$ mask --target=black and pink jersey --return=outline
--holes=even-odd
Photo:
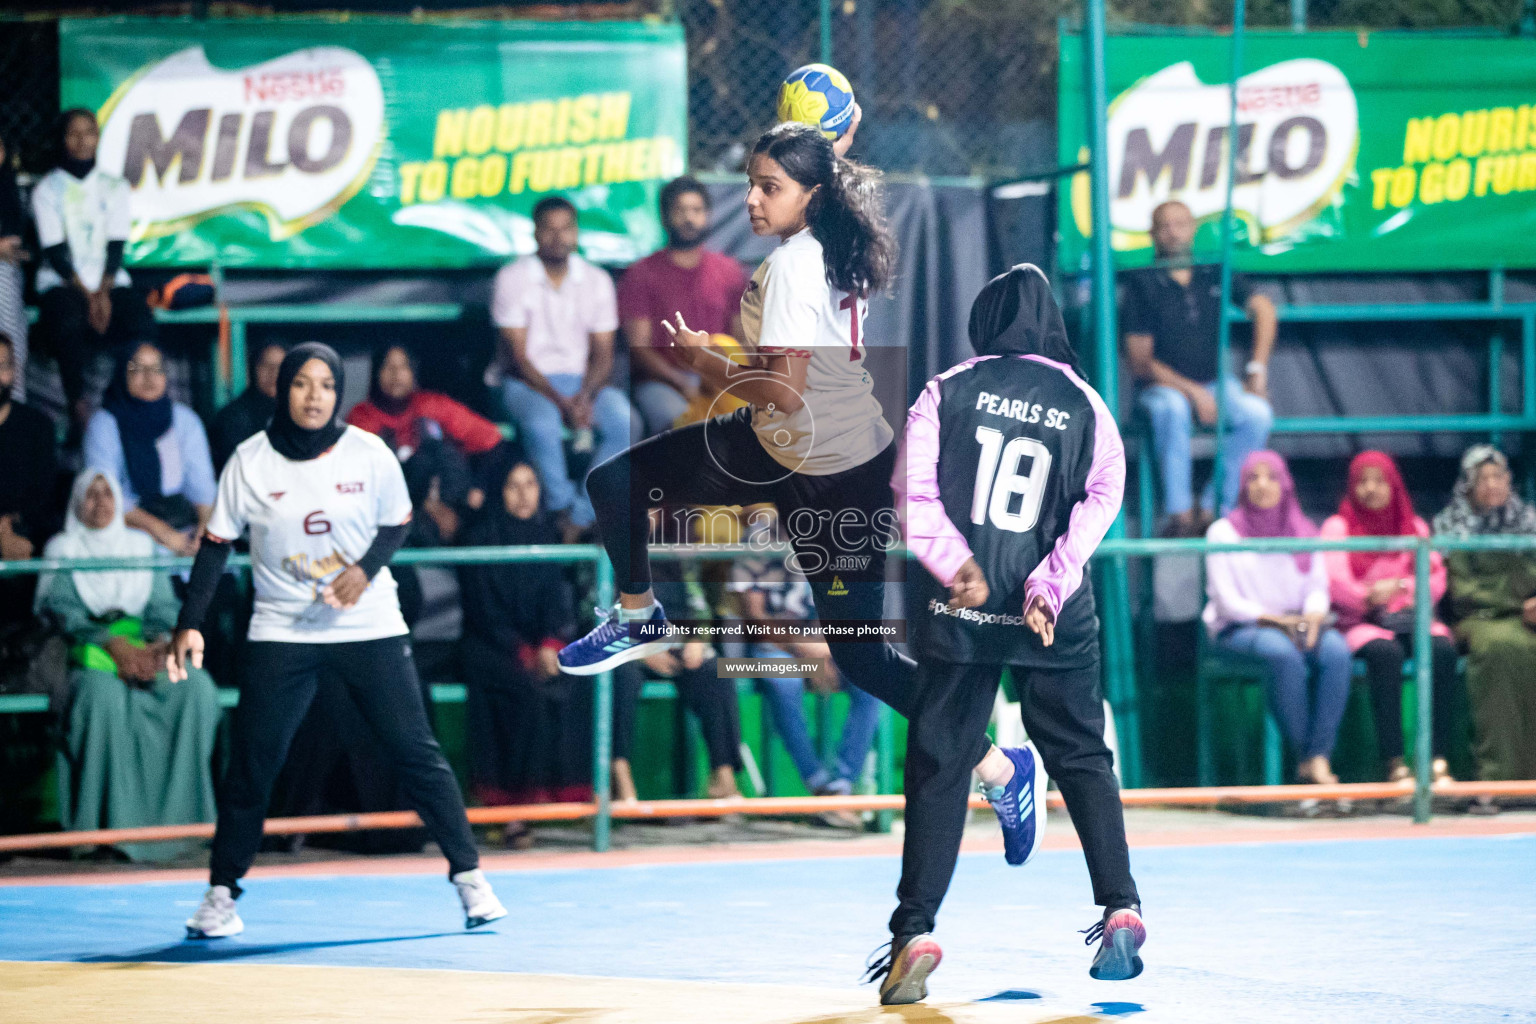
[[[917,657],[954,663],[995,663],[1047,668],[1082,666],[1096,660],[1098,625],[1091,585],[1084,585],[1085,564],[1119,513],[1124,490],[1125,458],[1118,427],[1101,397],[1066,364],[1036,354],[979,355],[931,379],[910,411],[893,485],[907,544],[925,570],[909,573],[908,638]],[[961,564],[974,555],[990,587],[989,600],[975,609],[950,606],[948,588]],[[1025,603],[1038,593],[1056,615],[1055,642],[1049,649],[1022,623]]]

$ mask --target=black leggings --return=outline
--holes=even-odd
[[[996,664],[956,664],[926,661],[919,666],[910,721],[904,778],[906,803],[902,877],[897,890],[899,905],[889,924],[894,937],[930,932],[955,868],[965,824],[971,769],[988,750],[984,732],[991,713],[1003,666]],[[1056,780],[1082,844],[1096,903],[1106,907],[1123,907],[1140,902],[1130,869],[1122,806],[1109,750],[1104,741],[1105,722],[1097,662],[1089,667],[1051,671],[1011,668],[1020,693],[1022,719],[1050,777]]]
[[[1412,637],[1371,640],[1356,651],[1356,655],[1365,663],[1368,683],[1370,687],[1379,753],[1384,761],[1403,757],[1405,749],[1403,729],[1402,700],[1405,661],[1412,648]],[[1448,637],[1431,636],[1433,701],[1432,728],[1432,756],[1443,757],[1448,749],[1454,711],[1458,655],[1454,644]]]
[[[751,408],[662,433],[632,447],[594,468],[586,481],[600,533],[622,593],[642,594],[651,586],[648,508],[665,506],[774,504],[795,549],[798,565],[811,586],[820,621],[879,621],[884,613],[886,542],[898,538],[890,481],[895,463],[896,443],[861,465],[839,473],[815,476],[790,471],[769,456],[751,427]],[[850,681],[906,716],[916,665],[886,642],[867,641],[830,641],[834,663]]]
[[[73,405],[83,395],[85,373],[96,353],[115,350],[118,346],[138,341],[154,341],[157,336],[157,326],[143,297],[130,288],[114,286],[109,293],[112,311],[107,331],[103,336],[98,334],[89,326],[89,307],[86,298],[70,284],[46,290],[39,298],[39,334],[52,351],[57,364],[70,416],[74,416]]]
[[[684,669],[671,679],[684,706],[698,718],[712,770],[726,765],[738,772],[742,767],[740,755],[741,736],[738,703],[734,679],[717,679],[717,658],[710,657],[694,670]],[[632,760],[640,696],[646,677],[640,662],[629,662],[614,669],[612,758]]]
[[[315,694],[322,669],[337,674],[394,763],[410,800],[450,864],[450,875],[478,867],[479,860],[456,779],[431,731],[406,635],[368,641],[322,644],[251,642],[245,647],[248,670],[234,717],[229,764],[219,792],[217,826],[212,846],[210,884],[228,886],[235,895],[259,847],[270,792],[296,732]]]

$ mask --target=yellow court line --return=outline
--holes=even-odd
[[[0,996],[5,1024],[56,1024],[108,1020],[116,1024],[159,1024],[179,1020],[210,1024],[350,1024],[424,1024],[850,1024],[1095,1024],[1105,1017],[1071,1016],[1014,1002],[986,1003],[939,1002],[901,1007],[878,1007],[873,986],[838,989],[770,985],[454,971],[252,964],[97,964],[0,962]]]

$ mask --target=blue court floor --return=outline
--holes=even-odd
[[[1145,975],[1128,983],[1093,982],[1085,973],[1090,956],[1077,932],[1097,919],[1080,853],[1047,849],[1026,869],[1009,869],[998,854],[964,854],[937,930],[946,958],[931,980],[929,1016],[897,1015],[912,1020],[1215,1022],[1536,1022],[1536,834],[1381,841],[1279,842],[1138,849],[1132,857],[1149,927]],[[248,929],[238,938],[201,943],[181,942],[182,922],[202,894],[200,882],[0,886],[0,961],[277,965],[494,972],[513,985],[520,974],[761,985],[761,1003],[716,1011],[712,1019],[807,1021],[875,1020],[878,1015],[846,1016],[847,1005],[878,1000],[857,982],[866,955],[884,940],[899,861],[883,855],[823,859],[685,863],[654,866],[499,872],[490,876],[513,914],[490,928],[465,934],[453,890],[441,875],[297,876],[252,879],[240,906]],[[775,985],[838,991],[824,1017],[773,1013]]]

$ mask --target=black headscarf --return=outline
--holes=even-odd
[[[341,398],[344,387],[343,367],[339,355],[327,345],[315,341],[297,346],[288,352],[279,369],[276,392],[276,403],[271,422],[266,429],[270,442],[280,455],[294,461],[306,461],[316,458],[335,445],[347,428],[341,414]],[[313,430],[304,429],[293,421],[290,408],[290,390],[298,372],[310,359],[318,359],[325,363],[333,373],[337,400],[331,421],[323,427]]]
[[[1069,342],[1062,316],[1044,273],[1033,264],[1019,264],[988,283],[974,301],[969,320],[969,338],[977,355],[1032,354],[1065,364],[1082,377],[1077,354]]]
[[[89,110],[82,108],[75,108],[66,111],[61,115],[57,129],[57,139],[59,150],[59,167],[78,179],[82,180],[94,169],[96,162],[95,157],[85,160],[76,159],[70,156],[65,145],[65,137],[72,121],[78,117],[89,118],[94,121],[96,116]]]
[[[134,397],[129,393],[127,380],[128,364],[140,349],[148,347],[163,355],[158,346],[150,342],[130,342],[119,354],[113,378],[104,397],[103,408],[114,417],[117,423],[129,480],[141,503],[162,497],[162,467],[156,442],[172,428],[173,406],[168,389],[157,401],[147,402]]]
[[[571,586],[561,565],[550,563],[463,565],[459,569],[465,630],[511,650],[521,643],[537,643],[550,636],[568,637],[574,632],[574,612]],[[519,459],[508,462],[499,459],[493,486],[488,487],[484,506],[460,539],[463,544],[475,546],[517,546],[561,543],[561,537],[550,513],[540,508],[528,519],[518,519],[507,511],[501,490],[513,470],[527,461]]]
[[[8,139],[0,137],[0,147],[5,149],[5,159],[0,161],[0,237],[11,236],[22,236],[25,225],[21,200],[15,172],[16,152],[10,148]]]
[[[395,399],[383,392],[379,384],[380,373],[390,352],[398,349],[405,355],[410,364],[419,386],[419,368],[415,357],[406,346],[397,342],[391,342],[380,346],[374,350],[371,366],[369,401],[387,415],[396,416],[403,412],[409,404],[410,396],[403,399]]]

